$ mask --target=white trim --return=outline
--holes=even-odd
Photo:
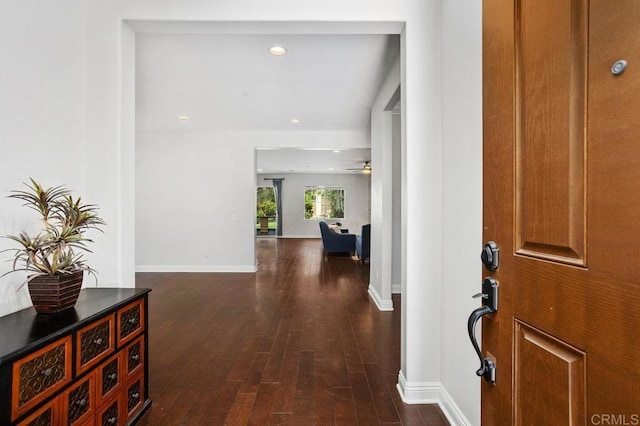
[[[455,402],[444,386],[441,386],[441,396],[438,404],[446,417],[452,425],[458,426],[471,426],[471,422],[468,420],[459,407]]]
[[[321,237],[322,236],[312,235],[284,235],[282,236],[278,236],[278,238],[288,238],[307,239],[320,239]]]
[[[402,371],[399,371],[397,388],[404,403],[411,404],[434,404],[439,402],[441,385],[439,382],[407,382]]]
[[[401,284],[392,284],[391,289],[392,294],[400,294],[402,293],[401,288]]]
[[[297,20],[285,21],[248,21],[252,25],[242,25],[243,22],[229,21],[217,21],[213,22],[207,21],[148,20],[144,19],[124,19],[137,33],[198,34],[291,34],[295,35],[308,34],[379,34],[383,35],[394,34],[401,34],[404,29],[404,21],[357,21],[351,20],[344,22],[334,21],[316,22]]]
[[[393,303],[391,299],[386,300],[382,299],[374,287],[370,284],[368,288],[368,292],[371,297],[380,311],[393,311]]]
[[[452,426],[471,426],[471,423],[464,415],[444,386],[439,382],[414,382],[416,383],[407,382],[402,371],[399,371],[397,389],[404,403],[411,404],[437,404],[445,416]]]
[[[135,270],[137,272],[213,272],[218,273],[222,272],[235,273],[255,273],[257,270],[257,265],[136,265]]]

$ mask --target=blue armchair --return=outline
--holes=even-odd
[[[342,233],[338,233],[328,227],[327,223],[322,220],[319,224],[325,252],[347,252],[352,253],[355,251],[356,237],[354,234]]]
[[[363,262],[370,257],[370,224],[362,225],[361,235],[356,236],[356,253],[359,259]]]

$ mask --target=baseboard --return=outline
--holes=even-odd
[[[471,423],[466,417],[457,405],[451,396],[443,386],[441,390],[441,398],[438,404],[445,415],[449,421],[452,425],[467,426],[471,426]]]
[[[397,388],[403,401],[408,404],[431,404],[438,403],[440,399],[441,385],[439,382],[407,382],[402,371],[398,374],[398,381]]]
[[[402,371],[398,374],[398,380],[397,389],[403,401],[408,404],[437,404],[451,425],[456,426],[471,426],[471,422],[466,418],[451,396],[440,382],[407,382]]]
[[[378,293],[374,287],[370,284],[368,288],[368,292],[371,297],[380,311],[393,311],[393,304],[392,300],[383,300]]]
[[[401,294],[401,284],[392,284],[391,289],[392,294]]]
[[[137,272],[214,272],[218,273],[222,272],[233,273],[255,273],[257,269],[256,265],[136,265],[135,270]]]
[[[281,235],[283,236],[278,236],[278,238],[283,238],[302,239],[320,239],[321,237],[322,236],[310,235]]]

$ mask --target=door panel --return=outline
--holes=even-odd
[[[483,320],[483,351],[496,358],[496,384],[482,384],[482,420],[485,425],[538,424],[594,424],[606,414],[627,422],[640,421],[640,328],[640,0],[483,0],[484,241],[494,240],[500,248],[500,267],[492,274],[500,286],[500,311]],[[623,74],[613,75],[611,65],[623,58],[629,63]]]
[[[584,183],[587,53],[587,25],[585,0],[517,0],[515,5],[516,91],[516,129],[517,241],[518,253],[546,259],[581,265],[585,265],[585,204]]]
[[[586,358],[583,352],[521,322],[515,321],[515,385],[517,398],[515,402],[515,417],[517,425],[549,425],[554,424],[581,425],[585,424],[586,402],[585,384],[586,368]]]

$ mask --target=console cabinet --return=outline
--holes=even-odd
[[[32,307],[0,318],[0,424],[17,426],[92,425],[117,425],[134,424],[151,405],[148,395],[148,332],[147,327],[148,289],[83,289],[74,308],[52,315],[37,314]]]

